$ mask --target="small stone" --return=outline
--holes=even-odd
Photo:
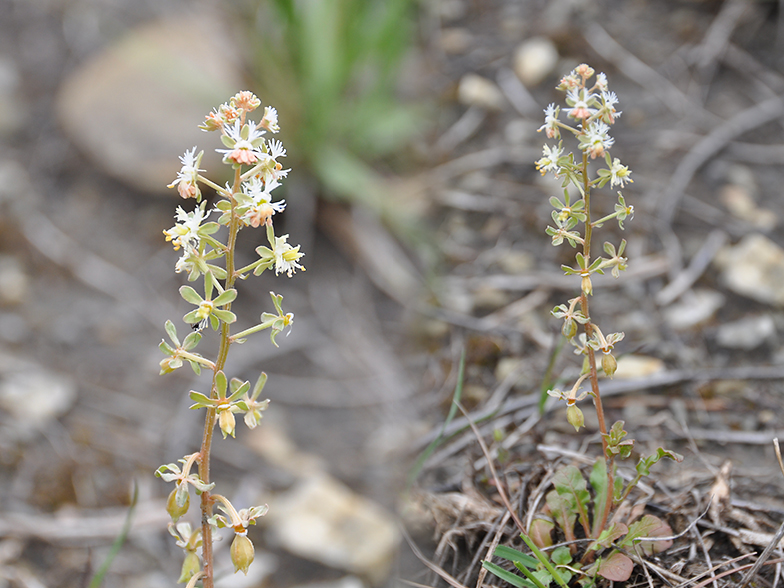
[[[534,269],[536,265],[536,261],[533,255],[529,251],[515,250],[510,250],[504,252],[499,255],[497,262],[500,268],[506,273],[514,275],[521,274]]]
[[[167,189],[181,167],[178,157],[194,145],[205,151],[202,167],[207,169],[222,168],[215,147],[222,147],[216,135],[204,133],[197,128],[211,109],[226,101],[242,87],[242,77],[238,69],[237,50],[233,45],[233,39],[212,16],[189,16],[160,21],[138,29],[70,74],[57,96],[57,109],[59,120],[71,140],[110,174],[140,189],[152,193],[176,195],[176,191]]]
[[[748,189],[743,186],[735,184],[727,184],[720,189],[719,198],[731,214],[737,218],[746,222],[763,231],[771,231],[778,223],[778,217],[774,212],[759,207],[750,193]]]
[[[721,279],[728,288],[736,293],[764,303],[780,306],[784,306],[784,249],[762,234],[748,234],[737,245],[721,250],[715,261],[721,270]]]
[[[29,281],[27,276],[24,272],[20,263],[15,257],[9,256],[0,256],[0,303],[8,305],[21,303],[27,296]]]
[[[22,441],[29,440],[49,425],[51,421],[61,416],[70,409],[76,400],[76,388],[73,382],[66,376],[49,371],[42,365],[9,355],[1,355],[0,360],[0,420],[6,430],[11,431],[16,439]]]
[[[441,31],[438,42],[440,47],[445,53],[452,54],[461,54],[466,52],[471,46],[473,42],[473,37],[467,29],[454,27],[456,28],[446,28]]]
[[[628,378],[642,378],[665,370],[665,364],[661,359],[649,356],[635,355],[622,355],[617,361],[617,369],[612,377],[621,379]]]
[[[716,337],[717,343],[721,346],[729,349],[752,350],[775,338],[776,332],[775,322],[769,314],[761,314],[722,324],[717,330]]]
[[[502,93],[495,83],[481,76],[474,74],[467,74],[459,81],[458,92],[458,98],[459,102],[467,106],[477,106],[489,110],[494,110],[498,111],[503,110],[506,103],[505,99]]]
[[[669,327],[680,331],[689,329],[707,321],[725,304],[725,298],[720,292],[706,289],[695,289],[690,292],[685,293],[677,302],[667,307],[664,311],[664,318]]]
[[[532,37],[520,45],[515,52],[513,62],[513,68],[520,81],[527,87],[531,88],[537,86],[553,72],[559,60],[558,50],[550,39],[545,37]]]
[[[353,492],[343,484],[325,474],[318,474],[302,480],[290,491],[271,501],[269,514],[261,520],[268,527],[273,539],[285,549],[296,555],[367,578],[373,585],[379,585],[387,579],[400,539],[398,528],[394,518],[377,504]]]

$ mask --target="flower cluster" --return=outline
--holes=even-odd
[[[213,429],[218,426],[224,438],[235,435],[236,415],[242,415],[248,428],[256,428],[270,401],[259,398],[268,378],[263,372],[252,389],[248,381],[227,377],[225,371],[230,344],[242,343],[252,334],[269,328],[272,343],[277,346],[276,336],[293,324],[293,314],[282,311],[282,296],[271,293],[274,312],[261,313],[259,322],[231,335],[230,329],[239,320],[231,308],[237,297],[235,281],[270,270],[290,277],[302,269],[300,246],[289,244],[289,235],[275,235],[273,219],[285,210],[285,201],[273,198],[273,192],[290,173],[279,161],[287,155],[282,143],[266,136],[280,131],[276,109],[266,106],[260,121],[249,120],[248,115],[262,105],[253,93],[243,91],[209,113],[200,129],[219,133],[223,148],[216,149],[233,172],[233,181],[222,186],[210,180],[200,166],[204,152],[193,147],[180,157],[182,167],[169,187],[176,188],[182,198],[195,200],[196,205],[189,211],[177,206],[174,226],[163,231],[165,237],[181,255],[175,265],[175,273],[186,272],[191,283],[201,280],[201,288],[183,284],[179,294],[193,308],[182,317],[192,331],[181,341],[171,320],[164,325],[170,341],[161,341],[160,348],[166,357],[160,362],[161,374],[171,373],[188,363],[197,374],[206,368],[213,372],[211,388],[207,393],[191,391],[192,409],[205,409],[205,430],[200,450],[179,460],[183,467],[171,462],[156,470],[157,477],[176,484],[167,501],[167,510],[172,519],[169,530],[185,553],[180,580],[193,587],[199,580],[207,588],[213,587],[212,534],[215,529],[230,528],[236,533],[230,552],[236,571],[247,572],[254,555],[253,543],[247,536],[247,527],[267,511],[266,505],[237,510],[225,496],[211,493],[215,484],[209,480],[209,463]],[[247,227],[264,228],[269,247],[261,246],[256,249],[258,257],[245,267],[235,267],[235,250],[239,231]],[[220,352],[214,361],[195,351],[207,326],[218,332]],[[188,523],[177,522],[189,512],[191,487],[201,496],[201,528],[194,531]],[[202,192],[206,187],[216,193],[214,205],[209,208]],[[212,510],[216,503],[227,516],[213,515]],[[202,548],[202,561],[196,552]]]
[[[550,395],[567,401],[569,422],[579,428],[583,422],[582,414],[574,404],[586,396],[577,392],[580,383],[589,375],[594,351],[602,352],[601,368],[606,376],[614,375],[617,363],[612,353],[613,345],[623,338],[623,332],[604,337],[600,329],[590,319],[587,297],[593,294],[592,276],[609,270],[615,278],[628,267],[625,256],[626,241],[622,240],[618,247],[606,241],[603,248],[608,257],[591,256],[591,239],[593,231],[614,218],[622,231],[624,220],[631,219],[634,211],[620,192],[613,213],[595,220],[591,218],[590,198],[591,190],[606,186],[623,188],[632,181],[631,172],[618,158],[611,158],[609,151],[614,144],[614,138],[610,136],[610,128],[622,113],[616,109],[617,95],[609,90],[607,78],[603,73],[597,74],[593,84],[588,83],[596,72],[584,63],[562,79],[557,88],[566,93],[564,113],[574,124],[561,120],[561,107],[551,103],[545,110],[545,123],[538,131],[545,131],[548,138],[560,140],[557,146],[544,145],[542,157],[536,162],[536,167],[543,175],[549,173],[562,180],[564,190],[562,199],[554,196],[550,198],[552,224],[545,229],[555,247],[567,242],[571,247],[579,249],[575,255],[575,266],[562,265],[565,274],[580,276],[582,295],[554,308],[552,315],[563,320],[562,333],[585,359],[582,376],[569,394],[553,390]],[[565,151],[562,136],[570,132],[577,141],[579,156]],[[607,165],[597,170],[594,179],[589,178],[589,162],[598,158]],[[577,190],[569,191],[570,184]],[[577,334],[580,326],[585,331]],[[580,194],[575,201],[574,193]]]

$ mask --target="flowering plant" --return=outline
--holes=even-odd
[[[607,429],[599,385],[599,373],[611,378],[618,367],[613,347],[625,337],[622,331],[605,335],[594,321],[589,309],[589,298],[593,293],[592,276],[609,270],[615,278],[628,267],[623,239],[617,246],[607,241],[602,248],[606,256],[593,255],[594,230],[614,219],[623,231],[623,222],[632,219],[634,211],[619,190],[613,212],[596,219],[591,204],[592,189],[623,187],[632,182],[631,171],[608,153],[614,142],[608,131],[622,113],[616,110],[617,96],[610,91],[605,73],[598,73],[593,84],[588,84],[595,71],[583,63],[562,79],[557,89],[566,92],[566,117],[572,123],[561,121],[561,107],[551,103],[545,110],[545,123],[539,130],[558,142],[557,146],[546,145],[536,167],[542,174],[551,173],[562,181],[563,199],[550,197],[552,223],[545,231],[555,247],[567,242],[576,250],[574,265],[562,265],[565,274],[580,276],[580,294],[553,309],[552,314],[563,321],[561,331],[583,361],[580,374],[571,388],[565,391],[553,389],[546,393],[567,404],[566,419],[577,430],[584,426],[584,415],[578,403],[590,396],[596,411],[603,449],[603,458],[596,462],[588,479],[593,490],[592,497],[583,474],[574,466],[567,466],[556,472],[544,509],[522,533],[535,558],[508,548],[501,549],[495,554],[515,562],[527,581],[489,562],[484,562],[486,568],[512,584],[541,587],[552,582],[565,586],[576,572],[581,586],[594,586],[598,576],[613,581],[625,581],[631,576],[633,562],[623,551],[640,546],[646,554],[665,549],[672,543],[664,537],[672,533],[666,523],[649,514],[634,522],[613,515],[617,507],[655,463],[664,457],[680,462],[683,458],[674,452],[659,448],[653,455],[639,458],[635,474],[626,485],[616,470],[616,459],[629,458],[635,446],[620,420]],[[557,524],[570,548],[556,548],[549,557],[542,551],[553,547],[551,533]],[[579,560],[575,561],[575,528],[580,529],[590,544]],[[565,152],[561,133],[573,135],[578,144],[579,155]],[[591,175],[588,164],[594,160],[606,164]],[[590,385],[586,391],[581,388],[586,381]]]
[[[214,573],[212,535],[214,528],[231,528],[235,533],[230,552],[235,571],[246,572],[254,557],[254,548],[246,529],[267,512],[266,504],[237,510],[225,496],[212,492],[215,485],[210,479],[210,454],[216,423],[224,438],[235,435],[235,414],[243,414],[245,424],[251,429],[257,426],[269,401],[259,399],[268,378],[263,372],[251,390],[250,382],[227,377],[224,371],[230,346],[259,331],[269,329],[271,341],[277,347],[276,336],[292,324],[293,315],[282,310],[282,296],[271,293],[274,312],[262,312],[258,323],[233,334],[231,329],[238,317],[230,310],[237,296],[235,281],[270,270],[291,277],[301,266],[302,251],[288,243],[288,235],[275,236],[272,218],[285,209],[285,200],[274,201],[272,192],[289,173],[278,160],[286,155],[282,142],[264,136],[279,131],[276,109],[267,106],[259,123],[247,119],[247,115],[261,106],[260,99],[245,90],[209,113],[200,128],[205,131],[219,131],[225,149],[216,149],[233,171],[233,182],[221,186],[208,179],[200,168],[203,151],[196,153],[196,146],[180,157],[182,167],[172,185],[183,199],[195,199],[197,205],[189,212],[177,207],[174,226],[162,232],[181,255],[175,266],[176,273],[187,273],[188,282],[202,282],[201,292],[187,284],[180,288],[181,297],[195,307],[182,318],[192,329],[181,343],[173,321],[166,321],[165,330],[171,342],[162,341],[159,347],[166,357],[160,362],[160,374],[167,374],[188,363],[197,375],[205,367],[213,372],[211,388],[207,394],[191,390],[192,409],[206,409],[202,442],[199,451],[180,459],[181,467],[174,463],[163,465],[154,473],[165,481],[176,483],[167,500],[167,510],[172,519],[168,529],[186,555],[179,580],[192,588],[200,580],[205,588],[212,588]],[[255,248],[259,257],[247,266],[236,268],[235,255],[238,232],[244,227],[265,227],[268,245]],[[195,351],[207,327],[218,333],[219,349],[216,359],[208,359]],[[201,528],[195,530],[187,523],[177,521],[189,511],[191,488],[200,496]],[[201,191],[203,185],[212,188],[217,193],[217,203],[210,209]],[[212,514],[215,504],[228,516]],[[207,220],[214,214],[219,215],[216,221]],[[201,546],[201,562],[197,553]]]

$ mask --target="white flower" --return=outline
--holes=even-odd
[[[581,151],[587,151],[593,159],[598,156],[603,156],[606,150],[610,148],[614,143],[614,139],[609,136],[609,126],[601,121],[595,121],[590,123],[584,133],[581,135],[579,147]]]
[[[568,90],[566,100],[568,104],[572,106],[567,115],[570,117],[581,120],[585,120],[597,112],[596,108],[591,107],[590,104],[595,100],[596,96],[587,92],[584,88],[577,88]]]
[[[633,180],[629,177],[632,172],[628,168],[627,166],[623,166],[618,158],[615,158],[610,169],[610,183],[611,187],[618,185],[623,188],[625,182],[633,183]]]
[[[560,132],[558,126],[558,118],[560,107],[557,107],[554,103],[549,105],[545,110],[545,124],[536,131],[539,132],[545,130],[548,138],[556,138],[560,137]]]
[[[264,130],[261,130],[255,122],[251,121],[241,126],[239,120],[236,120],[232,126],[224,126],[226,145],[232,148],[226,149],[216,149],[217,152],[224,154],[224,161],[231,161],[237,164],[255,164],[264,154],[259,147],[263,141]]]
[[[200,237],[198,231],[202,223],[212,212],[212,210],[205,212],[206,202],[189,213],[186,213],[181,207],[177,206],[175,219],[178,221],[171,229],[162,231],[166,236],[166,240],[173,243],[175,250],[180,248],[197,247],[200,241]]]
[[[560,168],[558,164],[558,160],[562,155],[563,150],[561,144],[557,147],[551,148],[545,144],[543,147],[543,157],[536,162],[536,169],[540,171],[542,175],[549,171],[553,172],[557,176]]]
[[[179,157],[182,164],[181,170],[177,174],[176,180],[167,186],[171,188],[178,185],[178,191],[183,198],[196,197],[200,194],[197,183],[199,173],[206,170],[198,168],[202,153],[196,154],[196,145],[191,150],[187,150],[184,155]]]
[[[260,125],[274,133],[279,132],[278,120],[278,116],[277,111],[274,107],[267,106],[265,108],[263,117]]]
[[[291,278],[296,269],[305,269],[297,262],[304,254],[299,251],[300,245],[294,247],[287,243],[288,234],[279,237],[275,236],[275,244],[273,252],[275,261],[275,274],[285,273]]]
[[[597,75],[595,84],[595,88],[601,91],[605,91],[608,87],[608,83],[607,78],[605,73],[602,72]]]

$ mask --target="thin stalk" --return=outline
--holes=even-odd
[[[593,400],[597,416],[600,432],[602,436],[602,445],[608,473],[608,483],[607,504],[603,514],[602,520],[597,532],[600,533],[605,528],[613,503],[614,486],[613,465],[613,457],[608,455],[607,430],[598,381],[597,365],[594,350],[587,344],[587,349],[589,368],[589,377],[591,385]],[[588,178],[588,152],[582,152],[582,168],[586,219],[585,224],[585,233],[583,247],[583,255],[585,259],[585,267],[589,267],[591,263],[590,251],[593,227],[591,220],[590,197],[590,184]],[[580,303],[582,313],[589,320],[585,325],[587,341],[593,334],[593,324],[590,318],[588,299],[585,292],[581,290]]]
[[[212,509],[214,501],[210,492],[206,490],[201,496],[202,530],[202,554],[204,570],[203,588],[214,588],[213,571],[212,528],[208,521],[212,514]],[[240,228],[239,218],[234,213],[236,203],[232,195],[240,188],[240,171],[238,167],[235,171],[232,193],[229,197],[231,204],[231,219],[229,225],[229,235],[226,246],[226,266],[227,276],[224,289],[230,289],[233,285],[236,278],[234,270],[234,256],[237,234]],[[210,484],[210,454],[216,417],[216,409],[208,406],[206,415],[202,442],[200,451],[199,472],[200,479],[206,484]],[[221,326],[219,351],[215,364],[211,392],[211,398],[216,399],[218,395],[216,383],[217,372],[224,370],[231,342],[230,333],[230,324],[223,322]],[[225,306],[226,311],[231,309],[231,302]]]

